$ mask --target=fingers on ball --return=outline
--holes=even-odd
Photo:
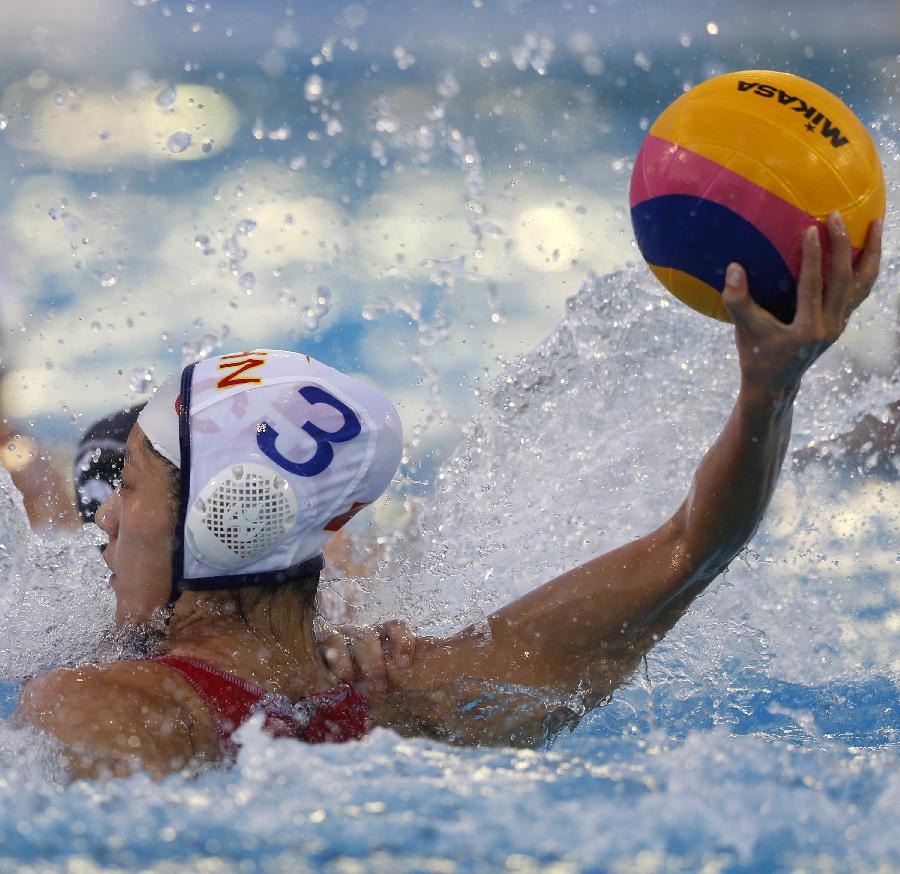
[[[865,246],[857,264],[856,273],[857,281],[865,288],[866,294],[877,278],[880,268],[882,249],[883,222],[879,220],[871,223],[868,232]]]

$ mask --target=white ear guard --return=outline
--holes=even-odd
[[[289,535],[297,518],[297,499],[288,482],[271,469],[259,464],[247,463],[231,465],[209,480],[189,506],[185,521],[185,540],[190,551],[206,564],[221,570],[234,571],[255,559],[263,557]]]
[[[321,549],[325,541],[360,509],[375,500],[389,484],[401,456],[402,438],[397,412],[382,393],[304,355],[272,349],[212,358],[185,368],[179,380],[165,383],[143,411],[138,421],[154,448],[181,468],[181,504],[173,557],[173,598],[186,589],[233,588],[316,574],[322,567]]]

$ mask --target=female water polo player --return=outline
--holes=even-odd
[[[582,709],[600,702],[627,678],[645,651],[671,627],[705,586],[723,571],[753,533],[769,501],[787,448],[794,400],[804,372],[842,333],[852,311],[867,297],[880,267],[880,225],[873,225],[855,269],[843,221],[836,214],[827,221],[832,253],[823,282],[821,246],[815,228],[804,237],[796,318],[786,326],[752,302],[743,269],[731,264],[722,297],[734,320],[741,379],[733,413],[698,467],[688,497],[657,530],[575,568],[448,639],[419,638],[411,665],[388,658],[388,689],[366,695],[336,681],[313,644],[312,609],[323,545],[330,533],[385,489],[401,457],[401,434],[396,412],[382,394],[301,354],[267,351],[222,356],[188,367],[150,399],[129,437],[121,486],[98,511],[98,522],[110,538],[105,554],[120,622],[158,628],[158,646],[144,659],[48,672],[28,682],[21,696],[17,719],[57,736],[74,775],[120,775],[142,768],[156,775],[234,755],[234,730],[255,711],[273,734],[317,741],[359,738],[373,725],[465,743],[535,743],[578,716],[564,702],[578,692]]]

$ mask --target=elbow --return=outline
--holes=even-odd
[[[667,551],[670,557],[670,565],[673,578],[677,583],[673,588],[680,594],[686,590],[705,586],[725,570],[736,553],[721,543],[710,545],[707,531],[705,537],[697,538],[695,529],[697,521],[690,520],[687,505],[683,504],[668,523],[667,540]]]

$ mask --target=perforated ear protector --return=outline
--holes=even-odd
[[[274,548],[288,536],[297,517],[298,503],[293,490],[285,478],[267,466],[251,463],[230,465],[208,481],[190,505],[185,522],[185,537],[188,547],[200,560],[217,569],[234,571],[263,556]]]

